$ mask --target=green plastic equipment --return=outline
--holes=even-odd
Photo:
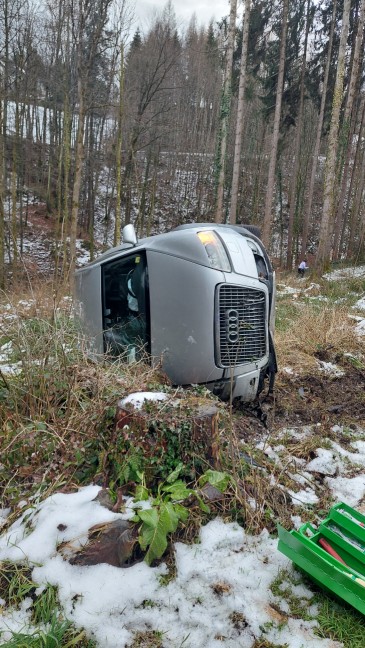
[[[288,531],[278,524],[278,530],[279,538],[278,549],[304,571],[322,588],[329,590],[365,615],[365,516],[344,503],[338,503],[331,509],[327,518],[316,528],[309,523],[304,524],[297,530]],[[327,550],[321,545],[320,540],[326,545]]]

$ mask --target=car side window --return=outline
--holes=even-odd
[[[144,352],[148,351],[149,341],[148,286],[148,278],[146,256],[144,252],[138,254],[128,255],[105,264],[102,268],[103,302],[103,322],[105,351],[113,355],[125,355],[127,360],[131,361],[141,358]]]

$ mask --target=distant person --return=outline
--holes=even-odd
[[[302,260],[298,267],[298,275],[302,277],[304,277],[306,270],[308,270],[307,260],[306,258]]]

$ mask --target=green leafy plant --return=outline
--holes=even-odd
[[[146,551],[145,560],[149,565],[155,560],[160,558],[166,550],[167,546],[167,537],[176,530],[180,521],[186,521],[188,517],[189,513],[186,507],[179,503],[189,497],[194,491],[188,488],[184,482],[176,479],[179,471],[176,470],[167,478],[166,483],[161,483],[158,488],[157,496],[151,499],[151,509],[137,509],[136,514],[133,520],[141,523],[138,540],[142,550]],[[144,500],[148,499],[148,491],[143,483],[137,487],[136,496],[136,500]]]
[[[202,486],[207,483],[209,483],[223,493],[227,488],[229,483],[231,482],[232,478],[228,473],[217,471],[211,470],[207,470],[199,479],[199,485]]]
[[[156,496],[151,498],[145,482],[144,475],[140,475],[141,482],[137,487],[135,493],[135,501],[144,501],[150,499],[151,508],[147,509],[138,508],[132,521],[141,523],[138,540],[141,549],[146,552],[145,560],[149,565],[155,560],[161,558],[167,548],[168,542],[168,535],[176,531],[180,522],[186,522],[189,515],[189,509],[181,503],[192,497],[196,499],[201,510],[207,514],[211,511],[205,503],[197,490],[188,487],[184,481],[178,478],[180,473],[184,468],[183,464],[179,464],[173,472],[167,477],[166,482],[159,483]],[[208,482],[224,493],[231,479],[228,474],[212,470],[207,470],[198,482],[202,485]]]

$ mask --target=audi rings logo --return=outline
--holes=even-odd
[[[232,344],[239,342],[239,312],[235,309],[227,309],[225,315],[225,321],[226,337],[228,342]]]

